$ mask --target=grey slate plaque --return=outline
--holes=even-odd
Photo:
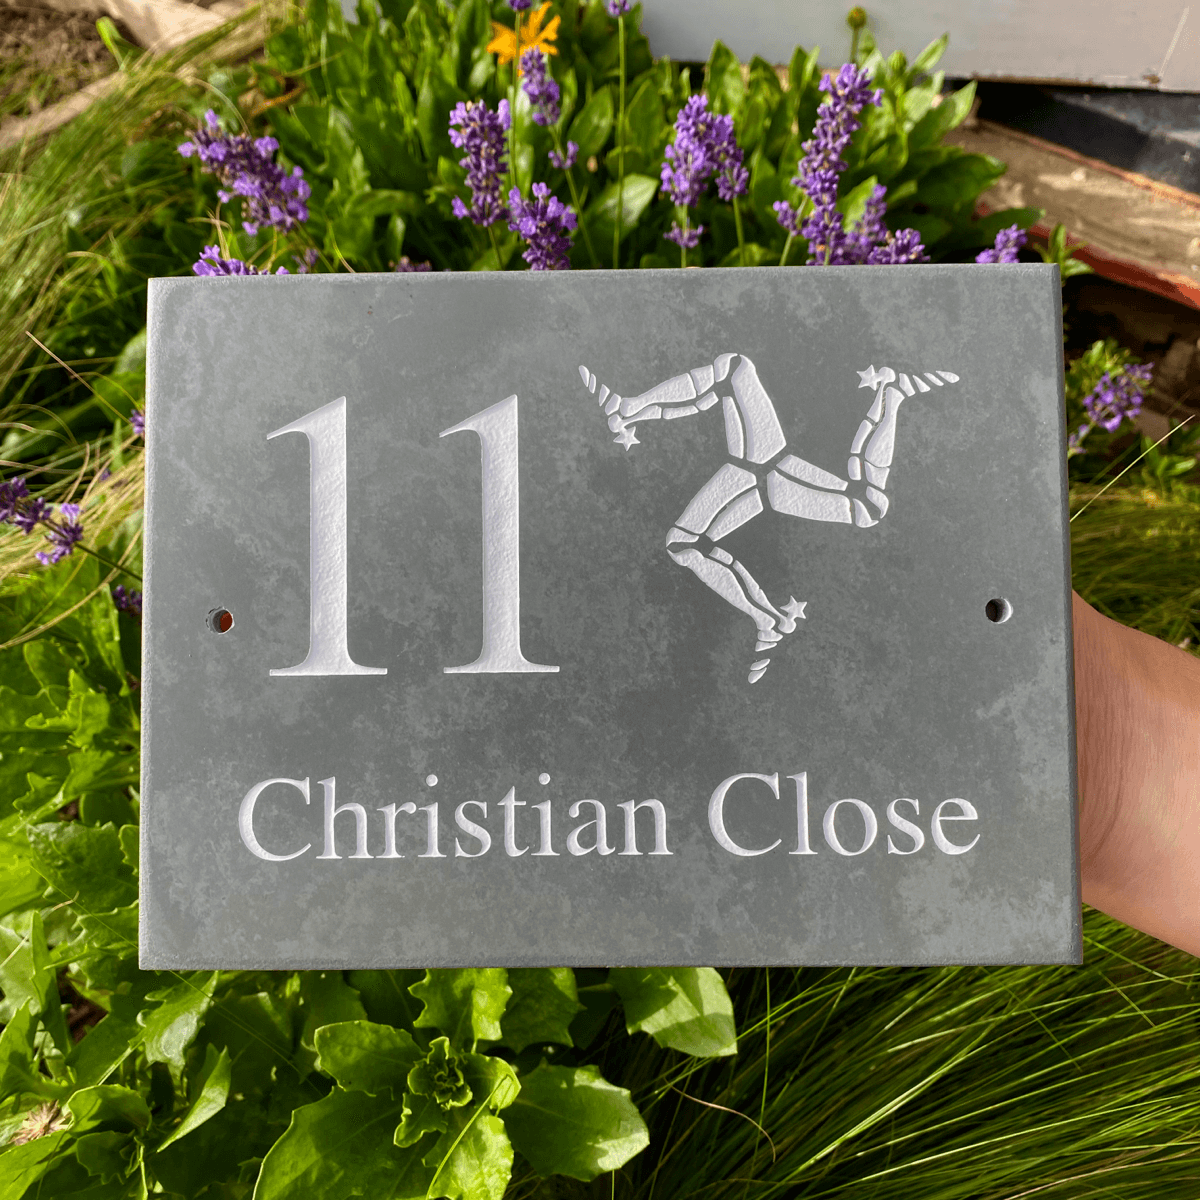
[[[1080,956],[1058,279],[1056,268],[1026,265],[156,280],[151,286],[141,936],[144,967],[359,967],[468,965],[1077,962]]]

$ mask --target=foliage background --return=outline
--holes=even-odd
[[[512,21],[503,3],[388,0],[348,27],[337,8],[319,0],[281,23],[263,55],[246,62],[216,36],[154,63],[121,48],[121,88],[48,141],[5,157],[0,210],[0,471],[21,470],[47,498],[82,500],[90,544],[123,570],[77,554],[49,571],[32,565],[33,539],[0,535],[0,1198],[265,1197],[576,1195],[671,1196],[1173,1197],[1195,1193],[1197,1021],[1195,961],[1089,911],[1085,919],[1087,962],[1082,969],[791,970],[673,973],[546,972],[150,973],[136,969],[139,622],[115,606],[110,589],[140,570],[141,449],[128,417],[144,400],[146,278],[187,272],[205,243],[271,268],[316,247],[319,270],[385,270],[405,255],[444,270],[520,267],[515,238],[491,242],[449,215],[463,176],[446,136],[446,115],[459,98],[505,96],[510,77],[486,51],[491,20]],[[734,117],[751,173],[743,260],[730,207],[710,199],[698,216],[710,229],[692,263],[778,262],[785,244],[770,203],[798,199],[789,182],[818,104],[818,52],[797,51],[783,77],[767,62],[740,64],[719,44],[706,65],[654,61],[630,18],[626,119],[618,120],[614,27],[600,4],[561,0],[555,74],[565,93],[560,138],[579,141],[577,269],[611,246],[617,210],[616,147],[627,163],[619,260],[624,267],[678,265],[661,238],[673,215],[654,185],[675,110],[695,89]],[[1139,460],[1141,442],[1098,435],[1072,467],[1074,585],[1103,611],[1171,641],[1197,640],[1200,491],[1192,484],[1194,440],[1185,429]],[[973,221],[974,200],[1004,167],[939,142],[970,108],[971,88],[943,97],[935,47],[911,64],[863,39],[859,53],[887,94],[852,145],[841,205],[852,217],[875,180],[889,185],[889,225],[918,227],[936,258],[966,259],[1024,212]],[[314,184],[311,221],[291,238],[243,234],[236,211],[220,211],[214,182],[174,149],[210,105],[233,127],[272,133]],[[568,190],[547,159],[553,136],[517,109],[518,176]],[[1068,405],[1120,354],[1114,345],[1073,366]]]

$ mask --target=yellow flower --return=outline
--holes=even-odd
[[[561,17],[556,15],[542,30],[542,23],[551,5],[551,0],[546,0],[521,24],[519,53],[517,47],[515,30],[495,21],[491,22],[493,36],[486,48],[487,53],[497,53],[499,66],[510,63],[531,48],[537,48],[549,54],[558,54],[557,48],[552,44],[556,40]],[[518,75],[521,73],[518,62]]]

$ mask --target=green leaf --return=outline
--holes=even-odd
[[[343,1088],[377,1094],[390,1087],[400,1091],[405,1087],[409,1072],[424,1055],[408,1032],[388,1026],[365,1021],[351,1021],[326,1025],[316,1030],[317,1069],[331,1075]]]
[[[131,1152],[135,1147],[135,1141],[126,1133],[110,1131],[87,1133],[77,1138],[74,1145],[75,1154],[78,1161],[91,1175],[100,1177],[102,1183],[119,1182],[129,1174],[133,1164]]]
[[[55,900],[65,899],[75,901],[84,913],[102,913],[131,904],[136,900],[136,889],[122,855],[118,832],[114,826],[88,827],[76,821],[59,821],[30,826],[27,835],[39,869],[58,890]],[[80,751],[79,755],[96,755],[97,751]]]
[[[25,1193],[55,1162],[55,1157],[62,1146],[72,1135],[65,1131],[58,1131],[25,1143],[9,1147],[0,1152],[0,1200],[20,1200]]]
[[[574,972],[569,968],[522,968],[508,970],[508,983],[512,990],[512,996],[504,1013],[502,1024],[502,1043],[519,1053],[531,1044],[553,1042],[569,1046],[573,1045],[568,1028],[575,1015],[583,1009],[577,994]]]
[[[931,108],[914,126],[909,136],[910,150],[914,151],[939,142],[946,132],[960,124],[969,114],[976,92],[976,83],[972,81],[965,86],[944,98],[936,108]]]
[[[606,86],[597,90],[573,121],[566,139],[576,142],[579,147],[579,160],[585,163],[590,156],[599,154],[612,130],[615,110],[612,89]]]
[[[511,1176],[513,1151],[503,1122],[497,1117],[484,1113],[474,1117],[462,1128],[451,1125],[423,1160],[426,1166],[436,1170],[427,1194],[430,1199],[441,1197],[450,1200],[502,1200]]]
[[[705,71],[705,90],[711,103],[712,111],[723,114],[739,115],[745,98],[746,91],[741,64],[735,54],[718,39],[714,44]]]
[[[622,238],[629,234],[636,226],[646,208],[654,198],[659,186],[659,180],[636,174],[629,174],[624,178],[621,230]],[[617,222],[618,200],[618,183],[614,181],[587,207],[586,216],[594,239],[598,239],[598,244],[607,244],[611,241],[613,226]]]
[[[92,1129],[101,1124],[114,1123],[144,1129],[150,1125],[151,1113],[146,1101],[140,1093],[122,1085],[105,1084],[82,1089],[74,1093],[64,1106],[73,1118],[72,1128],[76,1133]]]
[[[402,1028],[411,1028],[422,1007],[409,992],[411,985],[424,977],[424,971],[412,969],[362,970],[348,972],[348,984],[359,993],[367,1018],[374,1022],[393,1025]]]
[[[471,1046],[480,1039],[497,1040],[502,1036],[500,1020],[512,991],[507,982],[507,971],[502,968],[473,968],[469,969],[442,969],[427,971],[425,979],[409,988],[412,995],[424,1003],[424,1008],[414,1023],[416,1027],[431,1027],[439,1029],[457,1044]]]
[[[28,1003],[33,1014],[39,1018],[59,1049],[65,1053],[71,1045],[62,1011],[55,970],[51,963],[40,911],[17,914],[0,923],[0,987],[4,992],[4,1000],[0,1004],[0,1020],[10,1019],[20,1007]]]
[[[158,1007],[148,1011],[143,1022],[144,1035],[143,1048],[148,1063],[162,1062],[167,1064],[177,1083],[184,1068],[186,1050],[195,1037],[201,1019],[209,1008],[217,979],[217,971],[193,973],[171,989],[148,994],[148,999],[161,1001]]]
[[[463,1060],[453,1049],[447,1037],[438,1037],[431,1043],[428,1054],[409,1071],[407,1078],[408,1090],[415,1096],[432,1096],[439,1107],[446,1110],[462,1107],[470,1103],[473,1096],[472,1088],[463,1075]]]
[[[541,1177],[559,1173],[587,1182],[604,1173],[617,1170],[649,1144],[649,1132],[628,1091],[605,1082],[596,1066],[566,1067],[542,1065],[521,1078],[521,1093],[504,1118],[515,1149],[521,1153]]]
[[[921,75],[929,72],[934,65],[940,60],[946,49],[949,41],[949,34],[943,34],[940,38],[936,39],[923,49],[909,67],[910,78],[916,79]]]
[[[441,1106],[433,1095],[419,1095],[409,1094],[404,1097],[403,1106],[403,1116],[394,1133],[394,1144],[399,1147],[408,1147],[413,1145],[428,1133],[441,1133],[445,1131],[448,1123],[447,1110]]]
[[[25,1002],[0,1032],[0,1095],[7,1097],[23,1093],[44,1094],[46,1084],[51,1083],[38,1069],[34,1046],[36,1022],[30,1003]]]
[[[196,1082],[194,1100],[179,1126],[160,1144],[159,1149],[164,1149],[201,1126],[225,1107],[229,1094],[232,1071],[231,1060],[227,1051],[219,1051],[211,1044],[206,1047],[205,1061]]]
[[[732,1004],[724,983],[717,971],[708,967],[694,968],[616,968],[609,972],[609,981],[619,994],[624,1005],[628,1032],[648,1032],[661,1046],[699,1057],[732,1055],[737,1052],[736,1034]]]
[[[318,1102],[294,1109],[287,1129],[264,1157],[254,1192],[254,1200],[314,1200],[355,1195],[402,1200],[424,1200],[433,1173],[422,1166],[417,1152],[397,1149],[390,1135],[403,1116],[402,1104],[387,1091],[377,1098],[364,1092],[336,1089]]]
[[[109,998],[110,1012],[74,1046],[67,1057],[67,1064],[73,1072],[76,1084],[85,1087],[101,1083],[140,1045],[142,1030],[136,1021],[142,1002],[128,996],[114,995]]]

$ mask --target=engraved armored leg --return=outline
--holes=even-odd
[[[774,606],[748,569],[715,543],[763,511],[763,503],[754,474],[732,464],[725,464],[697,493],[666,537],[668,552],[673,560],[693,571],[699,579],[734,607],[750,616],[757,629],[755,652],[772,649],[786,634],[795,630],[797,617],[803,617],[803,605],[792,598],[781,608]],[[749,682],[760,679],[770,660],[765,658],[752,664]]]

